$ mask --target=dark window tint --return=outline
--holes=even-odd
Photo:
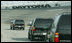
[[[17,20],[16,19],[15,24],[24,24],[24,21],[22,20]]]
[[[62,15],[59,20],[57,27],[57,31],[61,33],[71,33],[71,15]]]
[[[34,24],[35,27],[42,28],[48,28],[50,25],[51,27],[51,25],[53,21],[53,19],[36,19],[36,20]]]

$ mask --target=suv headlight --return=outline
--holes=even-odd
[[[46,35],[48,33],[43,33],[43,35]]]

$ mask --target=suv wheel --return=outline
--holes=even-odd
[[[34,38],[32,34],[30,38],[31,40],[31,41],[35,40],[32,38]]]
[[[14,26],[13,29],[14,30],[15,30]]]
[[[28,32],[28,39],[30,39],[30,34]]]
[[[9,28],[12,30],[12,27]]]
[[[23,30],[25,29],[23,28],[22,28]]]

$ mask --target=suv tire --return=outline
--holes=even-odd
[[[12,27],[9,28],[12,30]]]
[[[33,41],[33,36],[31,34],[30,37],[31,41]]]
[[[13,29],[14,30],[15,30],[14,26]]]
[[[25,29],[23,28],[22,28],[23,30]]]
[[[30,34],[28,32],[28,39],[30,39]]]

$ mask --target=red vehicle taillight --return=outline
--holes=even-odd
[[[33,31],[35,31],[35,27],[33,27]]]
[[[59,42],[59,33],[55,33],[55,42]]]

